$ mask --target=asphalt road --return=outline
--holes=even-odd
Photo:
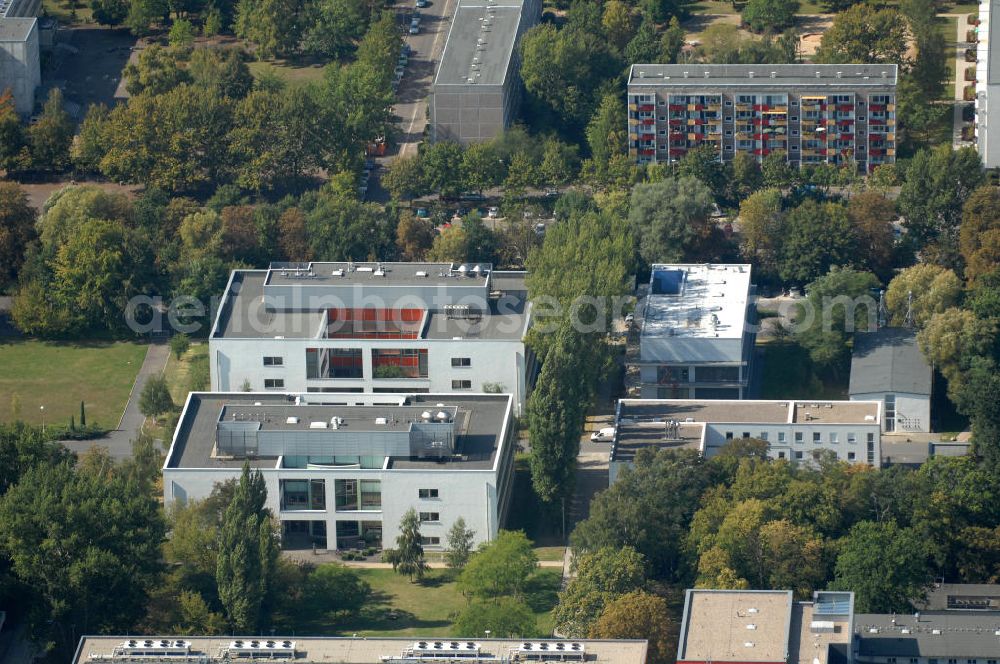
[[[416,35],[405,34],[405,40],[412,49],[409,62],[400,84],[394,112],[399,119],[399,131],[396,154],[405,156],[416,152],[417,145],[422,139],[427,120],[427,97],[430,92],[437,63],[443,51],[457,0],[432,0],[427,8],[416,10],[412,5],[406,16],[411,16],[415,10],[421,15],[420,32]]]

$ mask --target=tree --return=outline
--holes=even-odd
[[[15,107],[13,95],[10,89],[0,88],[0,167],[10,172],[17,172],[27,169],[30,162],[30,158],[26,133]]]
[[[465,519],[461,516],[454,522],[447,535],[448,547],[446,554],[446,561],[449,567],[455,569],[463,569],[467,563],[472,552],[472,544],[474,537],[474,532],[466,527]]]
[[[396,200],[408,200],[426,193],[430,191],[426,185],[423,177],[422,160],[416,156],[400,156],[389,165],[381,179],[383,185]]]
[[[723,163],[716,148],[708,145],[703,145],[690,150],[681,158],[676,167],[676,176],[681,177],[690,176],[696,178],[708,187],[716,199],[720,199],[725,195],[725,191],[732,178],[732,174],[728,165]]]
[[[621,122],[625,109],[618,95],[609,92],[602,98],[599,106],[586,128],[586,139],[590,150],[592,167],[598,181],[607,183],[610,173],[610,166],[615,157],[626,153],[627,132]]]
[[[431,247],[426,254],[426,258],[431,261],[438,262],[461,263],[467,262],[468,252],[468,238],[464,227],[452,226],[443,229],[435,236]]]
[[[428,568],[424,558],[424,552],[419,527],[420,522],[416,511],[411,507],[403,516],[401,520],[395,548],[384,552],[384,559],[392,564],[394,571],[409,576],[411,583],[414,578],[421,579]]]
[[[986,358],[973,358],[968,369],[963,375],[964,382],[958,391],[957,405],[962,413],[968,416],[972,423],[972,435],[973,449],[976,455],[983,459],[985,466],[995,474],[1000,467],[1000,418],[996,406],[1000,399],[1000,375],[994,362]]]
[[[416,261],[422,261],[426,254],[431,248],[437,236],[433,223],[428,219],[419,218],[411,214],[403,213],[400,218],[397,228],[396,246],[405,260]]]
[[[957,400],[961,392],[965,372],[969,367],[970,361],[977,356],[987,356],[996,338],[997,328],[995,321],[981,319],[971,310],[951,307],[942,311],[932,314],[918,334],[917,339],[921,349],[930,364],[936,368],[948,381],[948,393],[953,400]]]
[[[871,330],[875,324],[877,304],[870,294],[879,284],[878,278],[868,272],[860,272],[849,268],[843,269],[833,266],[827,274],[808,284],[808,297],[806,305],[814,317],[809,325],[808,318],[796,321],[800,328],[796,334],[796,340],[809,351],[811,360],[818,366],[833,370],[835,374],[846,371],[849,359],[848,342],[855,331]]]
[[[28,129],[27,134],[31,158],[31,169],[37,171],[59,172],[67,168],[70,163],[70,149],[74,132],[74,124],[68,113],[64,110],[62,93],[59,88],[52,88],[44,105],[42,114]]]
[[[858,248],[863,257],[860,262],[871,269],[881,279],[887,281],[892,275],[894,252],[894,225],[897,215],[894,203],[881,193],[874,191],[864,191],[854,195],[849,199],[847,207],[848,218],[856,235]]]
[[[367,26],[368,7],[363,0],[321,0],[307,6],[307,26],[304,31],[302,47],[305,52],[312,55],[335,59],[343,58],[353,50],[356,41],[361,38]]]
[[[193,85],[215,91],[218,95],[241,100],[250,92],[254,84],[254,78],[247,64],[245,51],[237,48],[197,48],[191,54],[187,69]]]
[[[300,43],[300,34],[297,20],[299,13],[295,4],[287,0],[239,0],[236,5],[236,15],[234,25],[234,31],[237,36],[250,41],[256,45],[259,58],[264,59],[288,53]]]
[[[558,186],[567,184],[573,180],[579,168],[579,156],[577,146],[562,142],[555,138],[551,137],[545,139],[543,147],[543,158],[539,168],[539,175],[546,185]]]
[[[613,45],[619,52],[623,51],[632,38],[635,31],[636,16],[628,4],[620,0],[610,0],[604,6],[602,21],[604,32]]]
[[[368,583],[361,579],[356,571],[339,564],[323,564],[309,573],[304,586],[304,599],[303,615],[326,616],[334,613],[349,614],[357,612],[365,603],[371,594],[371,589]]]
[[[555,613],[556,624],[560,633],[572,638],[583,638],[591,632],[593,625],[602,614],[607,605],[624,594],[641,589],[645,586],[645,558],[628,545],[620,549],[608,547],[585,553],[574,559],[575,576],[571,577],[560,597]]]
[[[950,145],[942,145],[930,150],[920,150],[914,156],[906,172],[906,179],[901,188],[897,203],[910,233],[925,258],[953,268],[958,261],[958,238],[963,206],[974,190],[984,182],[984,175],[978,155],[972,147],[953,150]]]
[[[266,508],[267,490],[262,474],[245,464],[231,501],[225,511],[219,532],[216,578],[220,600],[232,629],[239,632],[252,633],[260,629],[263,617],[262,608],[271,588],[271,580],[277,563],[278,543],[272,513]]]
[[[311,261],[313,256],[308,237],[305,216],[299,207],[290,207],[281,214],[278,221],[279,233],[279,244],[285,258],[291,261]]]
[[[667,664],[672,660],[676,647],[671,627],[673,620],[665,600],[661,597],[643,591],[637,590],[621,596],[608,604],[590,632],[590,638],[607,639],[644,639],[648,641],[647,660],[650,664]]]
[[[702,493],[709,485],[710,470],[696,453],[646,449],[636,456],[633,468],[621,473],[612,486],[597,495],[591,503],[589,516],[577,525],[570,540],[576,554],[608,547],[620,548],[628,545],[648,559],[650,576],[664,580],[685,578],[689,570],[688,554],[684,541]]]
[[[173,410],[175,406],[170,394],[165,378],[161,376],[154,376],[149,378],[144,386],[140,396],[140,411],[146,416],[156,418]]]
[[[662,49],[660,40],[657,34],[657,27],[653,21],[644,16],[635,34],[625,47],[623,54],[626,62],[638,62],[654,64],[660,64]]]
[[[173,335],[170,340],[169,344],[171,351],[174,356],[175,360],[180,360],[190,347],[191,344],[190,339],[187,335],[182,332]]]
[[[15,283],[20,269],[25,259],[25,252],[29,244],[35,238],[35,225],[36,213],[30,205],[25,190],[15,183],[0,182],[0,267],[0,290]]]
[[[128,14],[129,8],[129,2],[126,0],[91,0],[90,4],[94,20],[102,25],[113,26],[119,25],[124,21]]]
[[[973,282],[979,277],[993,271],[1000,262],[1000,196],[995,186],[985,185],[974,190],[963,206],[962,219],[959,232],[959,249],[965,262],[965,277]]]
[[[497,186],[501,181],[504,169],[498,153],[491,143],[477,143],[467,147],[462,157],[462,175],[466,188],[480,193],[484,190]]]
[[[445,198],[455,198],[463,189],[462,173],[463,155],[462,147],[458,143],[449,141],[441,141],[426,147],[421,156],[421,169],[424,180],[431,191],[435,191]]]
[[[787,212],[784,224],[784,238],[781,245],[779,273],[784,280],[796,283],[807,283],[825,274],[832,265],[847,265],[852,262],[855,246],[846,209],[843,205],[832,202],[818,203],[811,199],[807,199],[797,207]]]
[[[27,471],[35,466],[51,467],[70,459],[71,454],[65,447],[44,435],[39,427],[33,427],[16,419],[11,424],[0,424],[0,498],[16,484]]]
[[[495,638],[528,638],[539,635],[535,617],[531,607],[523,601],[507,597],[501,597],[494,601],[473,601],[460,612],[453,627],[454,634],[459,637],[470,638],[478,638],[486,632]]]
[[[523,599],[523,592],[526,584],[537,568],[538,561],[531,542],[522,531],[500,531],[493,541],[482,544],[477,552],[469,561],[459,576],[459,586],[465,593],[480,598],[494,601],[506,596],[510,596],[517,600]]]
[[[145,92],[152,95],[161,95],[190,80],[190,75],[180,64],[178,53],[175,49],[170,49],[154,44],[141,50],[135,62],[129,62],[122,72],[126,82],[126,89],[129,95],[135,96]]]
[[[149,34],[153,24],[163,21],[168,17],[169,11],[167,0],[130,0],[125,23],[134,35],[139,36]]]
[[[784,218],[782,214],[782,199],[780,190],[769,188],[752,193],[740,203],[739,216],[742,237],[741,252],[745,259],[751,262],[766,275],[776,275],[779,267],[779,259],[784,232]]]
[[[638,184],[633,188],[628,219],[638,240],[639,255],[648,263],[661,262],[689,262],[704,258],[713,239],[714,226],[709,219],[713,204],[712,193],[705,184],[691,176],[678,178],[667,178],[658,182]]]
[[[952,271],[937,265],[921,263],[900,271],[889,283],[885,295],[885,302],[894,325],[904,325],[908,309],[912,315],[913,323],[919,328],[923,327],[933,314],[941,312],[957,304],[962,289],[961,282]]]
[[[25,603],[32,640],[52,648],[54,657],[64,660],[71,659],[80,634],[129,632],[144,614],[149,593],[158,580],[162,569],[160,546],[166,531],[153,492],[144,490],[112,466],[96,470],[86,464],[75,470],[73,460],[53,465],[42,463],[29,468],[0,501],[0,550],[9,559],[13,574],[28,592]]]
[[[790,186],[796,182],[798,175],[788,162],[787,155],[783,152],[772,152],[764,158],[761,164],[761,170],[764,186],[775,188],[782,188]]]
[[[744,151],[736,152],[731,162],[731,173],[726,186],[727,192],[726,197],[733,201],[742,203],[748,197],[763,187],[763,177],[761,168],[754,156]]]
[[[777,33],[792,25],[799,6],[798,0],[749,0],[744,7],[742,14],[743,21],[755,32]]]
[[[865,3],[858,3],[835,16],[832,26],[824,32],[816,58],[819,63],[864,63],[869,64],[902,62],[906,53],[908,32],[906,21],[898,10],[891,8],[879,9]]]
[[[883,522],[862,521],[854,526],[841,544],[835,567],[835,577],[830,589],[854,591],[855,595],[855,609],[860,613],[912,612],[914,601],[923,598],[924,591],[931,581],[931,574],[928,567],[925,541],[914,531],[899,527],[894,520]]]
[[[168,33],[168,42],[172,48],[188,49],[193,46],[195,35],[195,29],[191,22],[186,19],[180,18],[174,20]]]

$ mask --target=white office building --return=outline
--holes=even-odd
[[[268,270],[234,270],[223,296],[210,338],[211,388],[215,391],[251,390],[256,391],[362,393],[495,392],[513,394],[515,413],[520,413],[538,364],[523,340],[532,319],[523,272],[494,272],[489,264],[454,265],[446,263],[346,263],[273,264]]]
[[[811,462],[824,452],[850,464],[867,464],[879,468],[881,461],[881,403],[876,401],[708,400],[661,400],[623,399],[618,402],[615,418],[615,432],[610,451],[610,483],[614,482],[621,470],[633,463],[636,455],[642,448],[695,450],[707,458],[713,456],[732,439],[759,439],[769,442],[769,457],[802,463]]]
[[[639,326],[639,360],[631,363],[638,366],[641,383],[641,398],[746,399],[751,372],[755,334],[753,329],[755,288],[751,283],[751,266],[747,264],[656,264],[652,267],[648,292],[639,304],[635,323]]]
[[[509,394],[337,394],[237,393],[191,393],[186,401],[163,467],[164,504],[207,498],[217,484],[239,477],[246,462],[263,474],[268,493],[267,506],[280,521],[283,548],[353,549],[393,547],[402,515],[412,507],[419,515],[424,546],[432,551],[445,548],[448,528],[461,516],[474,534],[475,545],[493,539],[506,518],[513,479],[513,400]]]
[[[976,89],[975,108],[976,114],[975,133],[977,148],[985,168],[995,168],[1000,166],[1000,24],[1000,0],[981,0],[979,7],[979,18],[976,69]]]

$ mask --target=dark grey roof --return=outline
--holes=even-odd
[[[996,616],[1000,616],[1000,584],[970,584],[944,583],[938,584],[928,590],[926,600],[915,605],[922,611],[952,611],[959,610],[964,611],[991,612]]]
[[[0,17],[7,18],[32,18],[36,17],[41,6],[41,0],[0,0]]]
[[[912,615],[856,614],[854,624],[855,640],[860,656],[871,657],[972,658],[1000,657],[1000,617],[988,614],[961,612],[935,612],[931,613],[919,613],[919,620]]]
[[[633,86],[692,86],[697,87],[746,85],[800,88],[838,86],[854,88],[861,87],[882,87],[896,85],[898,65],[840,64],[781,64],[759,65],[690,64],[635,64],[630,68],[628,85]]]
[[[857,395],[886,392],[931,395],[932,371],[917,344],[915,331],[903,328],[883,328],[875,332],[855,334],[850,378],[849,395]]]
[[[13,42],[22,42],[27,40],[38,20],[34,17],[26,18],[19,18],[0,18],[0,41]]]

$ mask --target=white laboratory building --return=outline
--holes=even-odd
[[[223,294],[209,340],[212,391],[254,391],[379,394],[400,393],[512,393],[515,413],[520,413],[537,370],[537,361],[523,340],[532,320],[524,272],[495,272],[489,264],[316,262],[304,264],[273,264],[266,270],[234,270]]]
[[[244,463],[261,472],[268,491],[267,506],[280,522],[283,549],[356,549],[393,547],[401,518],[411,507],[418,513],[423,544],[429,550],[443,550],[447,544],[447,531],[460,516],[474,533],[474,544],[491,541],[504,523],[510,501],[514,459],[513,398],[506,394],[443,394],[281,393],[192,393],[188,395],[163,466],[164,505],[209,497],[217,484],[240,478]]]
[[[621,399],[616,408],[614,437],[611,444],[609,480],[613,483],[623,468],[631,466],[637,454],[644,448],[693,450],[710,459],[730,441],[736,439],[758,439],[768,442],[770,458],[787,460],[794,463],[813,463],[822,452],[850,464],[865,464],[876,467],[881,466],[881,403],[876,401],[714,400],[669,400]]]
[[[639,327],[639,358],[629,363],[638,368],[641,385],[640,396],[647,399],[746,399],[751,374],[755,336],[755,288],[751,282],[751,266],[747,264],[653,264],[647,293],[638,306],[635,324]]]

